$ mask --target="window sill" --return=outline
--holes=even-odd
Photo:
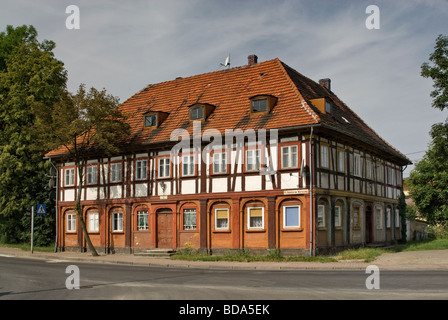
[[[223,230],[225,229],[221,230],[216,230],[215,228],[215,230],[211,232],[216,233],[231,233],[231,230],[227,229]]]
[[[245,231],[249,233],[263,233],[267,231],[264,229],[255,228],[253,229],[246,229]]]
[[[288,227],[290,228],[286,227],[285,229],[285,227],[280,230],[283,232],[302,232],[304,229],[300,227]]]

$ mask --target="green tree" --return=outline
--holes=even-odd
[[[45,176],[47,169],[42,158],[46,150],[40,143],[35,129],[36,117],[32,110],[42,105],[51,106],[59,100],[66,87],[67,75],[63,63],[55,58],[53,51],[55,47],[54,42],[45,40],[40,43],[37,39],[37,32],[33,26],[22,26],[15,28],[7,25],[6,32],[0,33],[0,224],[0,234],[3,241],[7,240],[16,242],[24,240],[24,235],[28,233],[21,221],[27,208],[39,202],[48,202],[48,194],[45,188],[48,180]]]
[[[67,93],[65,98],[51,107],[41,106],[35,110],[41,141],[49,150],[61,150],[70,161],[74,161],[78,173],[77,192],[75,210],[89,249],[94,256],[99,255],[91,242],[82,213],[81,200],[81,194],[84,183],[85,174],[84,170],[87,160],[91,159],[92,154],[101,155],[110,155],[118,152],[118,146],[120,139],[129,133],[130,127],[125,121],[126,117],[118,107],[118,98],[106,93],[104,89],[99,91],[93,87],[87,92],[84,85],[80,85],[78,92],[74,94]]]
[[[437,37],[434,53],[430,54],[429,60],[434,64],[431,67],[428,62],[423,63],[421,67],[421,75],[426,78],[431,78],[434,82],[433,87],[434,89],[430,95],[433,99],[432,106],[438,109],[443,110],[448,107],[448,37],[441,34]]]
[[[410,194],[416,205],[421,215],[431,224],[448,225],[448,120],[444,123],[438,123],[433,125],[430,133],[432,140],[429,146],[429,149],[422,160],[418,162],[413,170],[410,174],[409,183]]]

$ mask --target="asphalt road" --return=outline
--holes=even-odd
[[[0,256],[0,300],[55,300],[92,299],[175,300],[189,301],[208,300],[222,301],[263,300],[285,300],[336,299],[340,300],[353,299],[359,300],[368,299],[428,299],[433,300],[448,299],[448,271],[380,271],[375,283],[379,285],[379,289],[368,289],[365,282],[372,274],[357,270],[278,270],[274,271],[252,270],[211,270],[180,268],[152,267],[106,264],[87,263],[59,260],[47,260]],[[76,274],[66,270],[69,265],[75,265],[79,271],[79,289],[67,289],[67,285],[75,288],[77,282],[73,280]]]

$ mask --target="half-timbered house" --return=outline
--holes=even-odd
[[[387,143],[332,92],[329,78],[317,83],[299,73],[278,59],[258,63],[256,55],[250,55],[248,65],[149,85],[118,106],[129,116],[132,133],[119,147],[121,152],[109,158],[98,153],[85,163],[85,185],[82,191],[82,209],[91,241],[100,250],[106,252],[135,252],[153,248],[180,248],[187,246],[212,251],[246,248],[291,250],[306,254],[374,243],[393,243],[401,237],[400,215],[397,200],[402,188],[402,168],[411,161]],[[58,196],[58,247],[62,250],[85,249],[86,243],[73,209],[78,179],[73,161],[64,153],[57,149],[47,154],[59,169]]]

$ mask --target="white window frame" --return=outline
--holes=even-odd
[[[227,152],[215,152],[213,155],[213,173],[216,174],[223,174],[227,173]]]
[[[189,154],[191,155],[183,155],[182,158],[182,176],[194,176],[195,174],[195,155],[193,154]]]
[[[74,213],[70,213],[66,215],[66,231],[69,232],[76,232],[76,214]]]
[[[193,120],[199,120],[204,119],[205,109],[204,111],[205,107],[203,106],[199,106],[197,107],[193,107],[190,111],[190,119]]]
[[[342,227],[342,206],[338,205],[336,205],[335,208],[335,227]]]
[[[395,228],[399,228],[400,226],[400,213],[398,208],[396,208],[395,211]]]
[[[158,165],[158,178],[170,178],[171,176],[171,164],[170,157],[162,157],[157,160]],[[159,169],[164,168],[161,170]]]
[[[261,149],[257,148],[256,149],[254,148],[255,149],[250,149],[246,150],[246,171],[260,171],[261,169]],[[254,163],[252,159],[256,161]],[[251,161],[248,160],[250,159]]]
[[[94,185],[98,183],[98,166],[96,165],[91,165],[86,167],[86,184],[89,185]]]
[[[260,230],[264,229],[265,224],[264,223],[264,207],[248,207],[247,210],[247,229],[250,230]],[[261,223],[261,227],[259,226],[253,227],[255,226],[251,226],[251,219],[253,218],[251,215],[251,210],[255,210],[253,209],[261,209],[262,213],[261,218],[262,216]]]
[[[183,230],[197,230],[197,210],[194,208],[185,208],[187,209],[183,209],[183,216],[182,218]],[[185,219],[186,213],[189,214],[194,214],[195,219],[194,220],[194,224],[185,224]]]
[[[123,232],[123,213],[121,212],[113,212],[112,215],[112,231],[115,232]]]
[[[386,210],[386,228],[391,228],[391,208],[387,207]]]
[[[110,178],[110,182],[114,183],[115,182],[121,182],[122,178],[122,163],[120,162],[116,162],[118,163],[111,163],[110,166],[111,171]]]
[[[99,232],[99,213],[97,212],[91,212],[89,213],[88,214],[88,222],[89,232],[93,233],[95,232]]]
[[[146,180],[147,178],[147,174],[148,160],[144,159],[146,160],[137,160],[136,163],[135,176],[135,180]]]
[[[152,127],[157,126],[157,114],[153,114],[145,116],[145,127]],[[148,125],[148,119],[151,119],[150,125]]]
[[[321,145],[320,148],[320,167],[329,169],[329,146],[327,145]]]
[[[341,172],[345,172],[345,151],[341,150],[339,150],[337,151],[338,155],[338,171]]]
[[[357,177],[361,177],[361,155],[357,153],[354,153],[353,158],[353,175]]]
[[[284,146],[280,149],[282,150],[281,155],[281,160],[282,168],[286,169],[293,168],[298,168],[298,146],[296,145],[292,145],[288,146]],[[293,151],[293,148],[295,148],[295,151]]]
[[[251,112],[254,113],[268,112],[269,110],[268,98],[260,98],[260,99],[256,99],[252,100],[251,105]],[[263,103],[264,105],[264,109],[262,110],[255,110],[259,108],[260,108],[260,103]]]
[[[319,204],[318,206],[317,223],[317,227],[320,228],[325,228],[326,226],[326,205]],[[322,220],[319,220],[320,219]]]
[[[227,208],[215,208],[215,230],[229,230],[229,221],[230,223],[229,214],[229,209]],[[224,227],[218,227],[218,211],[225,211],[227,212],[227,216],[226,221],[227,219],[227,225]],[[221,217],[220,219],[222,219]]]
[[[64,186],[74,186],[75,184],[75,168],[68,168],[64,169]]]
[[[149,218],[148,211],[146,210],[138,210],[137,213],[137,230],[141,231],[145,231],[149,230]],[[141,218],[143,217],[143,224],[140,222],[142,222]]]
[[[301,209],[300,205],[286,205],[284,206],[283,207],[283,228],[285,229],[289,229],[294,228],[292,229],[300,228],[301,222],[300,224],[301,213]],[[287,222],[286,215],[287,208],[297,208],[298,222],[298,225],[287,225],[286,222]]]

